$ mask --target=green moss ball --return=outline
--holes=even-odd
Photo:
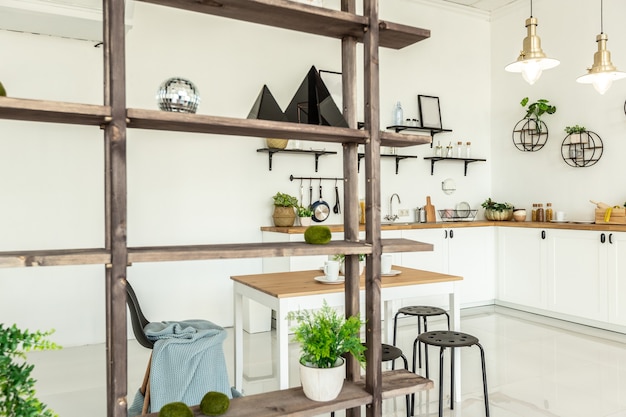
[[[210,391],[204,395],[201,401],[200,405],[200,409],[202,413],[208,416],[218,416],[224,414],[228,409],[230,404],[230,400],[227,395],[220,392]]]
[[[310,244],[328,244],[331,240],[331,232],[329,227],[318,225],[314,225],[316,226],[311,226],[306,229],[304,235],[305,241]]]
[[[159,412],[159,417],[193,417],[193,413],[189,407],[185,403],[181,402],[173,402],[167,404],[163,406]]]
[[[4,87],[0,81],[0,96],[7,96],[6,91]]]

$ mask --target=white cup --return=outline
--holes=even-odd
[[[330,261],[325,261],[324,267],[324,271],[325,277],[327,281],[336,281],[338,278],[340,266],[340,262],[336,261],[332,261],[328,260]]]
[[[390,274],[391,272],[393,257],[391,254],[382,254],[381,257],[381,274]]]
[[[564,221],[565,219],[565,212],[563,211],[557,211],[555,214],[555,220],[560,221]]]

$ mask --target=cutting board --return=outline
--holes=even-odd
[[[426,196],[426,203],[425,207],[426,213],[426,221],[427,223],[436,222],[436,216],[435,209],[434,205],[432,205],[430,196]]]

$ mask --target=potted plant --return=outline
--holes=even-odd
[[[514,207],[509,203],[498,203],[491,200],[491,198],[489,198],[483,202],[481,206],[485,209],[485,217],[487,220],[498,221],[507,221],[512,219],[513,215]]]
[[[340,263],[340,270],[341,274],[345,275],[345,255],[343,254],[337,254],[333,256],[333,259],[339,261]],[[359,260],[359,275],[362,275],[364,271],[365,267],[365,265],[366,255],[362,254],[358,254]]]
[[[570,144],[583,143],[588,143],[587,136],[581,134],[586,132],[586,128],[583,126],[576,125],[574,126],[566,126],[564,130],[570,135]]]
[[[24,362],[26,358],[25,351],[59,349],[60,347],[46,339],[54,331],[44,332],[31,332],[17,328],[15,324],[10,327],[5,327],[4,323],[0,323],[0,368],[2,376],[0,383],[0,416],[23,416],[56,417],[57,415],[52,411],[35,396],[36,392],[34,388],[36,380],[31,377],[31,373],[35,366]]]
[[[293,226],[295,219],[294,207],[298,207],[298,202],[297,198],[288,194],[278,192],[273,197],[274,211],[272,216],[275,226]]]
[[[299,217],[300,225],[303,226],[310,226],[311,224],[313,212],[312,211],[309,207],[301,206],[296,207],[297,215]]]
[[[543,129],[541,124],[545,125],[545,123],[541,120],[541,116],[546,113],[549,114],[554,114],[556,111],[556,106],[548,104],[549,100],[544,99],[540,99],[537,101],[529,104],[528,105],[529,98],[525,96],[520,103],[522,107],[526,107],[528,103],[527,112],[524,117],[525,119],[534,120],[535,128],[540,135]]]
[[[290,320],[294,320],[298,323],[294,330],[294,339],[301,344],[300,371],[300,376],[304,394],[310,399],[316,401],[331,401],[339,395],[345,378],[345,361],[343,355],[350,354],[363,366],[365,362],[365,347],[360,340],[360,330],[363,323],[359,317],[353,316],[346,319],[324,301],[322,308],[312,312],[307,310],[294,312],[290,312],[286,317]]]

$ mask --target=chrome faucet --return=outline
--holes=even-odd
[[[385,220],[393,222],[399,218],[399,216],[393,213],[393,200],[394,196],[397,197],[398,202],[400,205],[401,201],[399,195],[395,193],[391,195],[389,203],[389,211],[388,215],[384,217]]]

